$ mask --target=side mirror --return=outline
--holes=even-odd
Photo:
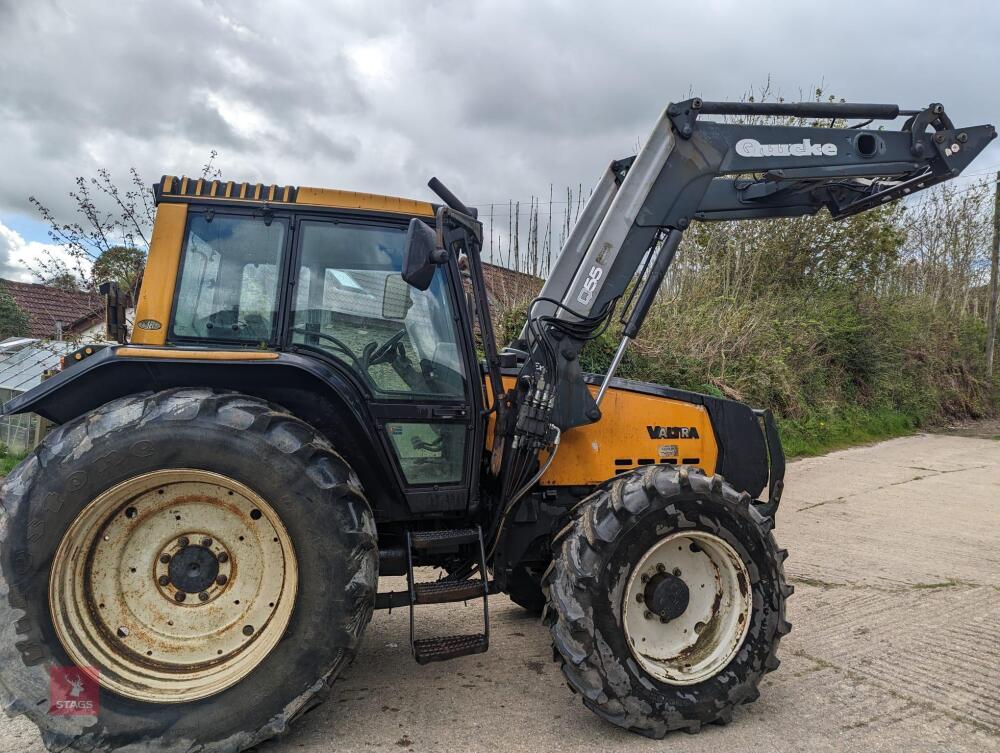
[[[382,318],[388,320],[405,320],[407,314],[412,305],[412,300],[409,286],[400,275],[393,274],[386,277],[385,281],[382,308]]]
[[[433,278],[435,266],[444,263],[447,258],[447,252],[437,247],[437,233],[418,218],[414,218],[410,221],[406,237],[402,273],[402,278],[405,282],[423,292],[428,289]]]

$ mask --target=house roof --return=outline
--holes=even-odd
[[[0,285],[27,315],[29,320],[29,336],[39,338],[55,338],[57,322],[62,325],[62,331],[67,334],[79,333],[92,326],[104,317],[104,301],[97,293],[83,292],[72,292],[40,284],[18,282],[0,279]]]

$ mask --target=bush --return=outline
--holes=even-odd
[[[986,330],[981,320],[971,316],[957,316],[921,296],[877,296],[846,286],[835,286],[820,290],[794,291],[737,302],[727,297],[691,294],[656,303],[638,339],[627,351],[617,375],[736,399],[776,411],[788,455],[810,455],[835,447],[894,436],[945,420],[995,414],[999,392],[980,372]],[[585,347],[580,362],[586,371],[604,374],[619,343],[620,328],[613,327]],[[527,309],[524,305],[501,311],[496,328],[502,342],[519,332]]]
[[[25,454],[11,453],[8,447],[4,444],[0,442],[0,477],[6,476],[24,459]]]
[[[992,183],[985,182],[957,191],[944,186],[926,193],[922,204],[895,203],[835,222],[826,213],[789,219],[724,223],[695,223],[687,230],[663,290],[619,368],[618,375],[723,396],[775,410],[791,454],[811,454],[824,448],[900,434],[937,421],[993,415],[998,411],[1000,371],[991,382],[984,373],[987,250],[991,236]],[[621,327],[614,327],[587,345],[580,357],[583,369],[604,374],[618,345]],[[525,318],[526,304],[499,311],[499,336],[516,334]]]

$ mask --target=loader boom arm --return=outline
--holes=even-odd
[[[635,337],[676,252],[682,233],[692,222],[812,215],[825,207],[834,218],[847,217],[957,176],[997,134],[991,124],[956,129],[939,103],[921,110],[901,111],[897,105],[833,103],[707,103],[697,98],[667,106],[638,155],[608,165],[531,309],[522,335],[511,347],[524,358],[520,375],[528,390],[541,378],[551,412],[543,419],[563,430],[600,419],[599,402],[590,395],[576,361],[581,347],[598,328],[607,324],[612,310],[639,271],[641,290],[626,303],[625,339],[611,368],[613,372],[628,340]],[[722,122],[705,119],[706,115],[801,118],[814,120],[883,119],[908,118],[900,130]]]

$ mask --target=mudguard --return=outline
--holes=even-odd
[[[348,376],[318,360],[293,353],[124,346],[113,346],[100,349],[69,366],[33,389],[5,403],[2,414],[35,413],[60,425],[124,395],[175,388],[197,386],[241,392],[279,404],[326,435],[345,457],[357,473],[379,519],[398,519],[410,517],[400,482],[384,469],[394,466],[376,437],[375,423],[360,388]]]

